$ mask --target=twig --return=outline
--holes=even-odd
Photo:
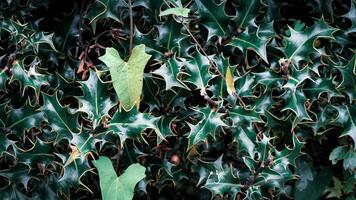
[[[194,41],[198,47],[202,52],[204,56],[208,59],[210,63],[214,68],[219,75],[223,80],[226,80],[225,76],[221,73],[215,64],[209,57],[202,46],[199,43],[192,33],[190,31],[188,27],[181,20],[181,22],[187,31],[188,33]],[[236,92],[235,91],[233,95],[238,99],[240,103],[243,107],[245,110],[247,107],[243,100],[238,96]],[[205,95],[204,98],[208,100],[207,95]],[[210,102],[212,101],[209,96]]]
[[[131,0],[128,0],[129,6],[130,23],[130,44],[129,51],[129,55],[131,55],[131,52],[133,48],[133,33],[134,35],[133,30],[134,26],[133,19],[132,4]]]

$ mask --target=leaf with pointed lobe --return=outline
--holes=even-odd
[[[125,111],[129,111],[136,105],[137,109],[139,107],[143,84],[144,69],[148,61],[151,57],[151,55],[145,53],[145,45],[138,45],[133,49],[131,54],[129,60],[126,62],[122,59],[116,49],[112,48],[106,48],[106,53],[102,56],[99,59],[105,63],[109,68],[114,88],[119,98],[120,104],[120,108],[122,107]]]
[[[93,130],[99,125],[101,120],[105,117],[109,117],[108,111],[116,104],[110,99],[109,90],[109,83],[103,83],[100,79],[95,71],[90,70],[89,74],[89,78],[85,81],[81,81],[81,87],[83,91],[83,96],[79,97],[78,98],[80,105],[79,109],[77,111],[83,112],[88,114],[89,118],[93,123]]]
[[[198,143],[207,139],[208,135],[215,137],[215,133],[216,133],[218,127],[222,126],[226,126],[224,122],[223,122],[221,118],[222,114],[217,112],[216,110],[210,108],[210,107],[207,107],[196,110],[196,111],[202,114],[202,120],[197,124],[196,125],[188,124],[191,130],[190,131],[187,137],[188,137],[189,142],[188,146],[190,149],[194,145]]]

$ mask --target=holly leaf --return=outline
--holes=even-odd
[[[321,19],[311,27],[307,28],[304,30],[295,30],[289,27],[290,36],[284,38],[285,47],[280,48],[285,55],[287,59],[291,61],[292,65],[296,67],[300,61],[307,59],[309,54],[314,50],[314,41],[318,38],[326,38],[333,39],[333,34],[337,29],[330,26],[322,19]]]
[[[173,88],[174,87],[183,88],[187,88],[183,82],[178,78],[178,75],[181,73],[180,70],[182,66],[182,63],[178,61],[175,57],[174,57],[167,60],[164,65],[163,65],[158,69],[151,73],[161,76],[165,81],[165,90],[169,90]]]
[[[116,112],[111,121],[109,125],[109,131],[111,131],[119,135],[120,137],[121,143],[123,144],[126,139],[129,138],[138,138],[142,137],[141,134],[145,129],[151,129],[155,130],[155,131],[158,136],[158,140],[160,141],[164,139],[159,129],[157,124],[159,120],[159,118],[150,115],[146,113],[142,113],[137,111],[136,109],[132,109],[132,110],[128,112],[124,111],[120,112]]]
[[[232,40],[228,45],[239,48],[244,54],[245,56],[245,60],[247,60],[247,54],[248,50],[252,50],[256,53],[267,63],[268,63],[266,46],[269,40],[269,38],[260,38],[257,34],[248,34],[250,33],[243,32],[237,37],[232,38]]]
[[[196,5],[198,8],[199,20],[201,20],[203,25],[208,29],[208,36],[207,40],[210,40],[211,37],[216,36],[221,37],[219,38],[226,36],[226,32],[228,29],[228,23],[231,18],[225,13],[225,3],[227,2],[222,1],[221,3],[217,4],[212,0],[195,0]]]
[[[350,104],[355,98],[356,100],[356,55],[354,55],[350,61],[344,66],[336,68],[341,72],[342,78],[342,82],[336,88],[342,91],[345,91],[349,98],[349,99]]]
[[[99,173],[99,178],[101,191],[103,200],[113,200],[115,199],[130,200],[133,198],[134,190],[137,183],[145,177],[145,168],[139,164],[133,164],[129,166],[126,170],[121,176],[117,177],[116,173],[109,158],[102,156],[100,156],[98,160],[93,161],[94,166],[96,167]]]
[[[251,0],[249,1],[240,1],[240,3],[238,7],[237,6],[237,11],[235,19],[235,21],[238,27],[243,28],[244,28],[249,25],[253,19],[255,19],[261,6],[262,5],[261,0]]]
[[[113,48],[106,48],[106,53],[102,56],[98,58],[105,63],[109,67],[110,73],[115,90],[119,98],[120,104],[120,108],[122,107],[126,111],[131,110],[135,105],[139,107],[143,84],[144,69],[147,63],[151,56],[145,53],[145,45],[138,45],[133,49],[130,57],[128,61],[126,62],[122,60],[118,52]]]
[[[51,96],[44,94],[43,95],[43,106],[39,109],[43,112],[44,112],[47,118],[46,118],[50,125],[53,131],[57,132],[56,142],[61,141],[59,140],[65,139],[70,140],[72,136],[70,135],[72,134],[79,133],[81,128],[80,127],[78,123],[78,113],[75,113],[69,112],[67,107],[62,107],[57,98],[57,95],[55,94]]]
[[[215,137],[215,133],[217,128],[220,126],[225,126],[225,124],[221,119],[222,114],[217,112],[215,109],[211,109],[210,107],[206,107],[200,109],[196,111],[202,114],[202,119],[198,124],[194,125],[188,123],[189,126],[191,130],[190,131],[187,137],[189,141],[188,148],[190,148],[194,145],[206,139],[208,135]]]
[[[185,73],[189,76],[188,77],[184,79],[184,82],[190,83],[194,85],[198,89],[200,89],[202,94],[206,94],[206,89],[208,86],[208,82],[216,75],[212,75],[209,71],[210,65],[209,59],[204,56],[197,50],[193,56],[187,59],[185,63],[185,67],[187,68],[187,72]]]
[[[39,128],[41,123],[46,120],[46,119],[43,112],[40,112],[37,108],[30,105],[26,102],[22,107],[15,109],[11,109],[8,114],[8,117],[6,121],[6,127],[10,129],[10,130],[21,138],[24,136],[26,130],[28,130],[35,127]]]
[[[81,81],[81,87],[83,91],[84,95],[78,98],[80,105],[79,109],[77,111],[83,112],[88,114],[89,118],[93,123],[93,130],[99,125],[101,120],[105,117],[109,117],[108,111],[116,104],[110,99],[110,95],[107,95],[109,91],[108,90],[109,84],[102,82],[95,71],[90,70],[89,78],[85,81]]]
[[[253,128],[252,123],[255,122],[263,122],[260,118],[259,114],[253,110],[245,110],[243,107],[237,106],[232,109],[229,110],[229,115],[233,122],[232,129],[234,140],[238,142],[239,147],[247,152],[252,159],[254,156],[254,149],[255,145],[254,142],[256,139],[256,134]]]
[[[19,61],[20,60],[17,60],[13,62],[12,73],[13,74],[10,80],[10,82],[14,82],[12,81],[17,80],[23,85],[24,90],[23,91],[24,94],[26,88],[33,88],[37,97],[39,96],[41,87],[43,85],[49,85],[48,81],[47,80],[47,76],[43,74],[36,72],[35,63],[32,63],[28,71],[25,69],[23,60]]]
[[[223,196],[229,194],[232,200],[233,199],[234,199],[243,186],[239,181],[238,177],[236,177],[233,173],[233,168],[231,167],[227,167],[223,168],[223,166],[220,166],[216,168],[216,172],[211,172],[204,186],[202,187],[206,188],[212,192],[213,197],[219,194]]]
[[[343,128],[344,129],[342,135],[339,137],[347,136],[351,137],[354,143],[354,149],[356,149],[356,106],[354,105],[350,105],[346,106],[335,106],[338,112],[338,114],[337,118],[332,121],[332,123],[337,125],[341,125]]]

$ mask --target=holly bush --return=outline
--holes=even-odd
[[[0,199],[7,199],[209,199],[354,199],[356,178],[356,66],[356,0],[295,0],[33,0],[7,0],[0,3]]]

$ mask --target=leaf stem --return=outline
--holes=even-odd
[[[131,55],[131,52],[133,48],[133,33],[134,35],[133,30],[134,27],[133,18],[132,4],[131,0],[128,0],[129,8],[130,24],[130,40],[129,55]]]

